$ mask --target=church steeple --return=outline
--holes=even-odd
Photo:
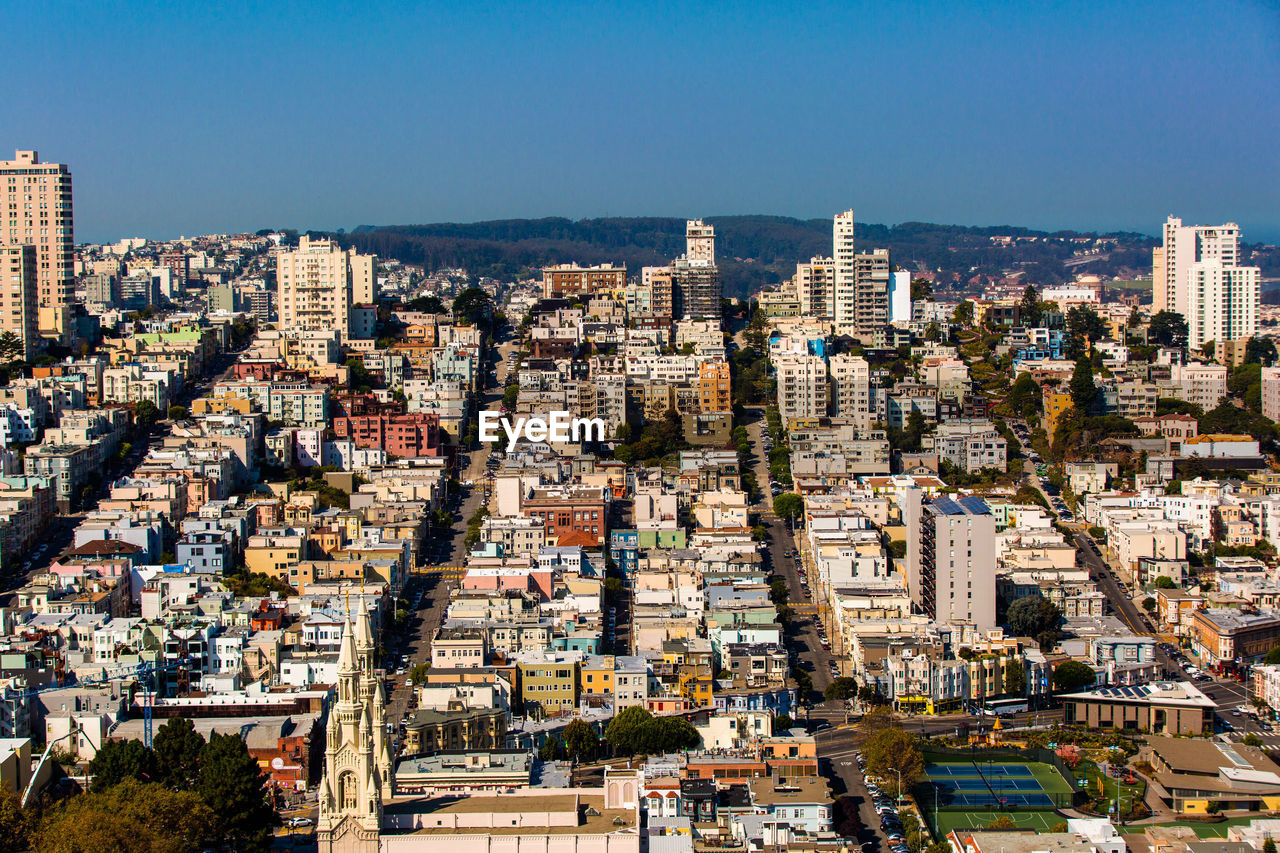
[[[383,803],[394,792],[393,773],[385,731],[385,697],[373,666],[374,647],[368,613],[362,599],[354,620],[349,616],[344,622],[339,648],[336,696],[330,707],[325,755],[325,770],[319,794],[320,817],[317,827],[317,839],[321,853],[378,853]]]

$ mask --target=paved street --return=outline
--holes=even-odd
[[[786,521],[773,515],[767,456],[760,439],[766,427],[763,409],[748,409],[746,417],[755,419],[746,422],[752,450],[751,464],[761,490],[760,500],[752,509],[760,513],[761,523],[768,531],[767,549],[768,559],[775,573],[786,579],[792,608],[796,612],[787,641],[794,668],[797,664],[811,674],[815,691],[821,694],[832,681],[830,663],[834,659],[831,652],[823,649],[816,629],[814,601],[804,593],[798,570],[799,557],[796,542]]]
[[[442,620],[452,591],[458,584],[458,569],[465,561],[466,524],[483,503],[487,492],[484,482],[489,447],[481,444],[480,449],[458,454],[460,493],[454,513],[454,523],[450,529],[434,531],[428,543],[425,567],[428,571],[415,574],[405,595],[409,598],[411,613],[404,638],[394,646],[394,653],[405,657],[404,674],[394,677],[388,699],[388,720],[399,722],[407,714],[413,691],[406,683],[408,668],[429,661],[431,639]],[[514,341],[506,341],[496,348],[496,382],[487,384],[477,395],[476,405],[479,410],[496,410],[501,404],[502,392],[507,374],[506,355],[515,349]]]

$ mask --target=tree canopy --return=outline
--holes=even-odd
[[[903,790],[909,790],[924,772],[924,760],[917,738],[897,727],[891,726],[881,729],[871,736],[864,747],[863,753],[867,761],[867,772],[881,779],[892,796],[900,796],[899,779]]]
[[[1020,306],[1020,322],[1027,327],[1036,327],[1040,325],[1043,314],[1037,291],[1033,285],[1027,285]]]
[[[1035,637],[1044,632],[1057,629],[1063,617],[1058,606],[1048,599],[1036,594],[1019,599],[1009,606],[1006,616],[1006,621],[1014,636]]]
[[[1158,346],[1171,347],[1185,350],[1189,336],[1189,331],[1186,319],[1181,313],[1166,310],[1158,312],[1152,317],[1148,326],[1148,343]]]
[[[480,325],[490,319],[493,313],[493,301],[487,292],[480,288],[473,287],[462,291],[455,299],[452,306],[452,311],[454,318],[468,321],[474,325]]]
[[[126,779],[106,789],[94,791],[64,800],[47,813],[34,837],[34,848],[45,853],[185,853],[201,849],[201,841],[215,833],[213,813],[196,793],[188,791],[175,791],[159,784],[145,783],[136,779]]]
[[[605,731],[605,739],[618,754],[629,755],[639,753],[656,754],[691,749],[700,742],[700,738],[690,722],[679,717],[656,717],[643,708],[633,706],[625,709],[611,720]]]
[[[91,790],[97,792],[106,790],[128,779],[135,779],[147,782],[160,782],[154,753],[138,740],[105,741],[88,764],[88,774],[93,777]]]
[[[1255,338],[1248,339],[1244,359],[1245,364],[1257,363],[1269,367],[1275,365],[1280,356],[1273,340],[1269,338]]]
[[[580,719],[575,719],[566,726],[562,736],[565,749],[569,757],[576,761],[589,761],[594,759],[599,750],[599,738],[594,727],[590,724]]]
[[[273,827],[280,823],[266,790],[266,779],[241,738],[233,734],[213,734],[200,754],[197,790],[201,798],[213,812],[216,835],[220,838],[237,843],[247,849],[265,849],[269,846]]]
[[[185,790],[193,788],[199,779],[199,765],[201,753],[206,745],[204,738],[196,731],[192,722],[186,718],[175,717],[156,730],[153,740],[153,748],[160,782],[176,789]]]
[[[773,511],[779,518],[786,519],[794,517],[799,517],[803,514],[804,502],[800,495],[793,493],[783,493],[776,496],[773,501]]]
[[[1092,405],[1097,395],[1097,389],[1094,381],[1092,364],[1085,358],[1080,358],[1076,362],[1069,387],[1073,405],[1082,413],[1087,413]]]
[[[1065,693],[1077,692],[1092,685],[1096,679],[1096,675],[1092,668],[1081,662],[1073,660],[1068,660],[1058,665],[1053,672],[1053,683],[1056,690]]]

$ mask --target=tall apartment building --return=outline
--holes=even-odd
[[[1280,367],[1262,367],[1261,372],[1261,396],[1262,414],[1267,418],[1276,422],[1280,422]]]
[[[686,259],[691,263],[710,265],[715,266],[715,236],[714,227],[706,224],[700,219],[686,221]]]
[[[20,245],[0,245],[0,332],[11,332],[19,338],[22,344],[23,360],[30,360],[35,353],[35,347],[39,337],[38,312],[38,282],[37,249],[33,244]]]
[[[585,267],[574,264],[562,264],[549,267],[543,269],[543,296],[550,298],[562,298],[572,296],[614,291],[622,292],[626,286],[626,265],[616,266],[612,264]]]
[[[726,361],[708,361],[699,365],[698,385],[699,393],[699,411],[704,414],[729,411],[732,409],[730,368]]]
[[[277,265],[279,327],[284,332],[338,330],[344,339],[352,337],[352,305],[373,304],[375,298],[375,258],[371,255],[361,255],[352,250],[344,250],[326,239],[311,239],[303,235],[296,250],[279,252],[276,257]]]
[[[674,311],[672,270],[670,266],[654,267],[642,267],[641,282],[627,285],[626,296],[626,304],[628,315],[632,317],[645,316],[659,317],[671,319]]]
[[[959,498],[940,497],[926,503],[907,501],[909,592],[916,607],[937,623],[970,622],[983,631],[996,625],[996,599],[995,521],[986,503],[978,497]]]
[[[1156,312],[1166,310],[1178,312],[1186,318],[1189,331],[1189,347],[1200,350],[1207,341],[1225,341],[1254,335],[1257,329],[1261,274],[1258,267],[1240,267],[1239,226],[1232,222],[1217,226],[1184,226],[1181,219],[1170,216],[1164,225],[1162,246],[1153,249],[1153,307]]]
[[[783,354],[773,357],[773,363],[776,373],[778,407],[783,426],[787,428],[796,420],[821,417],[827,415],[827,368],[825,360],[821,356],[794,354]]]
[[[874,249],[868,252],[860,252],[855,255],[855,290],[856,296],[853,334],[861,340],[870,341],[873,335],[887,325],[890,319],[890,297],[891,267],[889,249]]]
[[[714,228],[700,220],[686,220],[686,254],[674,262],[671,267],[676,316],[719,320],[722,312],[720,307],[721,287],[719,272],[715,264],[714,237]]]
[[[868,428],[872,422],[870,399],[870,377],[869,364],[863,357],[845,354],[832,355],[829,361],[831,383],[832,416],[853,418],[860,428]]]
[[[0,203],[4,212],[0,219],[0,245],[10,246],[28,244],[36,247],[39,334],[67,343],[70,323],[70,307],[74,298],[74,253],[72,180],[69,168],[62,164],[41,163],[35,150],[17,150],[12,161],[0,161]]]
[[[869,343],[874,333],[888,324],[890,317],[890,296],[891,268],[889,251],[883,248],[861,253],[855,252],[853,210],[835,215],[833,227],[834,292],[832,318],[837,333],[851,335]]]
[[[834,217],[833,228],[833,275],[832,320],[840,333],[851,333],[855,324],[856,290],[855,227],[853,210],[849,210]]]
[[[833,318],[835,293],[834,279],[835,275],[835,260],[831,258],[815,258],[806,263],[797,264],[795,282],[800,315],[830,322]]]

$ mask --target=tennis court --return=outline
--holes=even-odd
[[[1057,774],[1036,773],[1029,765],[1021,764],[972,762],[932,763],[926,768],[927,782],[932,787],[937,808],[995,809],[1054,809],[1058,804],[1051,794],[1070,793],[1070,787],[1063,779],[1046,790],[1045,779],[1053,779]]]
[[[1004,764],[990,764],[983,762],[965,762],[961,763],[931,765],[928,769],[929,777],[936,778],[945,776],[968,777],[980,775],[990,778],[995,776],[1032,778],[1032,771],[1026,765]]]

